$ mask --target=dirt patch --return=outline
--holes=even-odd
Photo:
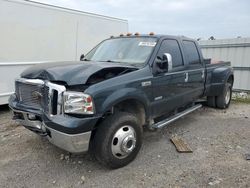
[[[211,187],[250,187],[250,161],[246,160],[245,154],[250,153],[250,104],[233,103],[228,110],[218,110],[205,107],[173,123],[167,127],[155,132],[144,131],[144,136],[142,149],[136,159],[130,164],[123,168],[115,170],[109,170],[100,165],[89,154],[72,155],[50,144],[47,140],[40,137],[13,122],[10,118],[11,116],[8,108],[0,109],[0,181],[1,187],[93,187]],[[178,153],[170,140],[170,135],[179,135],[189,143],[194,153]]]

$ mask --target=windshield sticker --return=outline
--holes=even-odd
[[[141,42],[137,45],[139,46],[143,46],[154,47],[156,44],[156,42]]]

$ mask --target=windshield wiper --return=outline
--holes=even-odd
[[[104,61],[98,61],[101,62],[107,62],[116,63],[125,64],[129,66],[138,67],[140,67],[140,63],[139,65],[136,63],[132,63],[117,61],[110,60],[106,60]]]
[[[121,63],[121,62],[110,60],[106,60],[102,61],[99,62],[108,62],[117,63]]]
[[[91,61],[88,59],[84,58],[83,61]]]

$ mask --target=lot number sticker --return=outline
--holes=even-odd
[[[156,42],[141,42],[137,45],[139,46],[143,46],[154,47],[156,44]]]

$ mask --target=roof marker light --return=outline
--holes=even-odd
[[[131,36],[133,34],[131,33],[127,33],[127,36]]]
[[[137,36],[141,35],[137,32],[133,35]]]
[[[152,35],[150,36],[154,35],[154,32],[150,32],[149,35]]]

